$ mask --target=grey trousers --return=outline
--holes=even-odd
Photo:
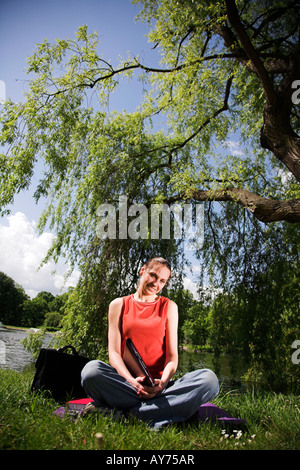
[[[113,367],[101,361],[94,360],[87,363],[83,369],[81,375],[81,382],[86,392],[94,401],[96,405],[103,405],[124,410],[128,410],[134,415],[154,428],[158,428],[163,425],[170,423],[176,423],[185,421],[194,415],[202,404],[213,400],[219,391],[219,385],[218,380],[214,372],[208,369],[200,369],[187,373],[182,377],[174,381],[170,381],[167,387],[158,395],[153,399],[147,400],[143,400],[138,396],[134,387],[121,376],[117,372]]]

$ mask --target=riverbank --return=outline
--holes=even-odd
[[[43,327],[38,328],[28,327],[21,327],[17,326],[5,325],[1,324],[0,326],[0,330],[2,328],[5,330],[12,330],[28,332],[34,330],[38,331],[39,330]],[[54,332],[52,331],[59,331],[59,329],[57,328],[52,328],[50,329],[46,329],[47,334],[50,334]]]
[[[178,426],[172,425],[159,432],[150,432],[145,424],[135,420],[114,421],[112,417],[99,414],[74,422],[69,419],[62,419],[52,414],[59,405],[42,394],[31,394],[30,387],[34,375],[30,371],[22,372],[0,369],[0,448],[10,450],[97,450],[97,433],[102,433],[103,437],[101,446],[103,450],[117,451],[122,450],[159,450],[163,451],[186,450],[190,451],[207,450],[300,450],[300,422],[299,418],[300,396],[276,394],[268,392],[262,393],[235,391],[226,392],[222,390],[214,403],[234,416],[247,419],[247,429],[223,430],[220,425],[194,423]]]

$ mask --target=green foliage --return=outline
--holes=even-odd
[[[29,330],[27,336],[21,340],[21,343],[25,349],[29,351],[36,360],[38,356],[44,340],[46,332],[46,328],[41,328],[39,329],[33,329]]]
[[[56,345],[60,346],[68,344],[72,344],[75,348],[83,354],[92,359],[101,358],[102,360],[106,357],[107,347],[107,324],[108,300],[105,294],[97,284],[96,282],[86,282],[84,288],[79,285],[71,294],[65,306],[65,314],[61,322],[61,334],[56,337]]]
[[[40,297],[36,297],[31,300],[26,300],[23,305],[22,326],[35,327],[39,326],[43,324],[46,313],[49,311],[47,302],[44,298]]]
[[[30,299],[22,287],[17,285],[13,279],[3,273],[0,273],[0,321],[4,324],[16,326],[32,327],[34,328],[43,326],[58,327],[64,312],[64,306],[72,289],[61,295],[55,296],[49,292],[43,291],[38,293],[35,298]]]
[[[35,298],[24,301],[22,308],[22,321],[20,324],[21,326],[32,327],[40,327],[41,325],[50,326],[58,326],[59,322],[59,318],[61,318],[63,314],[65,304],[68,298],[69,292],[55,297],[54,295],[48,292],[39,292]],[[54,316],[48,314],[52,312],[57,308],[56,315],[55,314],[56,320],[54,320]],[[54,322],[56,324],[49,324]],[[49,319],[52,317],[52,320]]]
[[[50,311],[45,314],[44,325],[47,328],[58,328],[60,325],[61,321],[63,317],[59,312],[55,311]]]
[[[178,308],[179,315],[178,324],[178,336],[179,344],[183,343],[185,339],[184,324],[186,320],[188,313],[190,309],[195,303],[193,295],[189,290],[183,289],[180,285],[176,288],[171,288],[167,290],[167,296],[177,304]]]
[[[200,302],[197,302],[189,309],[183,327],[184,335],[186,342],[191,343],[196,349],[205,346],[208,340],[210,331],[209,307],[205,306]]]
[[[148,38],[158,48],[161,67],[147,67],[136,58],[124,58],[115,66],[101,56],[101,49],[96,33],[88,33],[87,25],[80,27],[73,39],[58,39],[52,45],[45,39],[28,59],[29,88],[22,103],[5,102],[1,111],[2,131],[0,141],[8,149],[0,158],[1,178],[0,204],[5,214],[5,207],[13,201],[14,194],[29,187],[37,162],[44,168],[35,193],[35,199],[47,198],[48,205],[38,222],[41,231],[49,224],[57,235],[48,256],[57,260],[60,255],[65,254],[73,265],[83,263],[91,245],[95,242],[95,233],[98,220],[97,209],[101,203],[115,203],[121,195],[127,195],[130,203],[139,202],[146,204],[162,198],[184,193],[188,196],[195,189],[214,189],[235,185],[249,189],[264,195],[266,191],[279,197],[285,197],[291,189],[292,181],[278,187],[278,170],[270,171],[270,166],[274,163],[260,147],[259,136],[265,99],[261,83],[227,47],[219,33],[227,26],[224,3],[162,0],[158,2],[143,1],[140,17],[148,20],[152,27]],[[107,113],[107,103],[110,94],[121,85],[120,76],[132,76],[134,70],[145,86],[145,100],[135,112]],[[290,15],[280,22],[274,15],[274,28],[261,27],[261,34],[253,35],[253,45],[259,49],[269,43],[266,54],[283,53],[290,53],[295,35],[291,35],[290,41],[275,41],[275,34],[283,34],[291,29],[296,19]],[[254,1],[239,4],[246,25],[263,16],[267,4]],[[228,145],[237,129],[241,135],[240,151],[235,155]],[[231,84],[230,111],[224,108],[225,91],[229,79]],[[281,2],[277,0],[272,9],[280,8]]]
[[[0,271],[0,320],[2,323],[16,326],[20,326],[22,323],[22,314],[23,308],[22,306],[29,298],[22,287],[17,285],[14,280],[5,274]]]
[[[210,341],[218,354],[222,350],[230,352],[241,352],[248,364],[249,369],[246,376],[249,381],[261,381],[267,383],[275,390],[299,390],[300,383],[299,366],[292,362],[292,343],[300,337],[299,320],[300,307],[299,274],[299,257],[297,249],[299,242],[298,227],[285,227],[285,229],[278,227],[276,238],[273,230],[269,234],[269,238],[265,237],[265,253],[260,252],[261,258],[261,264],[255,264],[255,269],[247,269],[247,277],[228,292],[219,295],[212,306],[212,327]],[[286,248],[278,252],[279,245]]]
[[[22,103],[6,100],[1,110],[0,205],[3,215],[16,194],[29,187],[37,168],[43,168],[34,196],[36,201],[45,197],[47,205],[39,221],[39,231],[48,227],[57,234],[45,260],[65,256],[73,269],[76,264],[82,274],[79,284],[68,299],[63,320],[63,340],[71,343],[96,358],[106,350],[108,305],[113,298],[130,292],[134,285],[139,266],[148,257],[159,254],[170,259],[177,277],[177,286],[182,286],[182,269],[185,263],[181,243],[173,240],[129,239],[122,239],[118,226],[116,239],[102,239],[97,234],[100,204],[111,204],[116,208],[117,222],[121,220],[117,206],[120,196],[127,196],[128,204],[141,203],[150,208],[150,203],[177,200],[183,203],[193,199],[194,191],[212,191],[237,187],[273,199],[299,198],[299,186],[272,153],[262,149],[260,139],[266,96],[261,79],[229,24],[225,2],[182,0],[142,1],[140,17],[149,22],[149,39],[158,52],[159,65],[148,67],[137,57],[121,59],[117,65],[103,58],[97,34],[88,32],[87,26],[79,27],[74,39],[58,39],[52,45],[46,40],[38,45],[28,61],[29,86]],[[224,289],[225,294],[217,299],[212,308],[211,340],[217,350],[221,347],[232,350],[240,349],[270,376],[282,367],[281,358],[286,354],[274,352],[276,341],[286,351],[287,344],[296,333],[294,320],[298,310],[298,287],[293,279],[289,265],[298,273],[299,230],[279,223],[266,228],[252,216],[253,206],[240,207],[236,201],[223,203],[212,201],[205,205],[205,244],[197,253],[201,266],[205,266],[211,285]],[[295,3],[241,0],[238,4],[241,22],[261,60],[270,72],[268,77],[277,93],[290,78],[289,62],[298,38],[299,11]],[[143,82],[143,101],[135,112],[108,112],[108,98],[121,84],[120,77],[137,78]],[[186,311],[184,305],[180,334],[202,344],[207,337],[206,310],[199,304]],[[61,311],[53,302],[41,297],[24,303],[24,321],[31,326],[42,324],[48,311]],[[295,134],[299,130],[298,109],[296,104],[292,110],[290,124]],[[281,265],[287,274],[283,285],[279,278]],[[136,221],[133,215],[127,223]]]

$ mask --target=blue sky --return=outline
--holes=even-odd
[[[154,51],[146,36],[148,29],[147,24],[134,20],[140,8],[129,0],[0,0],[0,84],[0,95],[4,93],[14,101],[22,101],[29,77],[25,74],[26,58],[32,55],[36,44],[43,42],[45,38],[51,43],[57,39],[72,38],[80,26],[88,25],[88,32],[97,31],[100,41],[100,51],[105,59],[109,59],[117,65],[119,56],[126,56],[129,52],[133,56],[139,55],[142,61],[148,64],[158,60],[157,51]],[[64,273],[67,267],[62,264],[55,266],[49,263],[37,272],[38,266],[45,255],[53,238],[53,234],[46,232],[41,235],[37,233],[36,226],[43,207],[34,203],[31,192],[24,192],[15,198],[10,216],[0,219],[0,269],[15,280],[32,298],[41,290],[49,291],[56,295],[62,292],[70,285],[76,285],[79,275],[79,271],[75,271],[64,286]],[[111,107],[133,111],[140,101],[142,90],[142,84],[123,84],[123,93],[110,102]],[[186,281],[190,287],[194,287],[192,281]]]

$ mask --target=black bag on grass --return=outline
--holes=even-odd
[[[47,390],[56,401],[67,401],[73,398],[82,398],[87,395],[81,385],[81,371],[89,359],[78,354],[76,350],[73,346],[69,345],[58,349],[42,348],[40,352],[35,365],[36,371],[31,388],[32,391],[43,390]],[[72,349],[72,354],[66,353],[65,349]]]

